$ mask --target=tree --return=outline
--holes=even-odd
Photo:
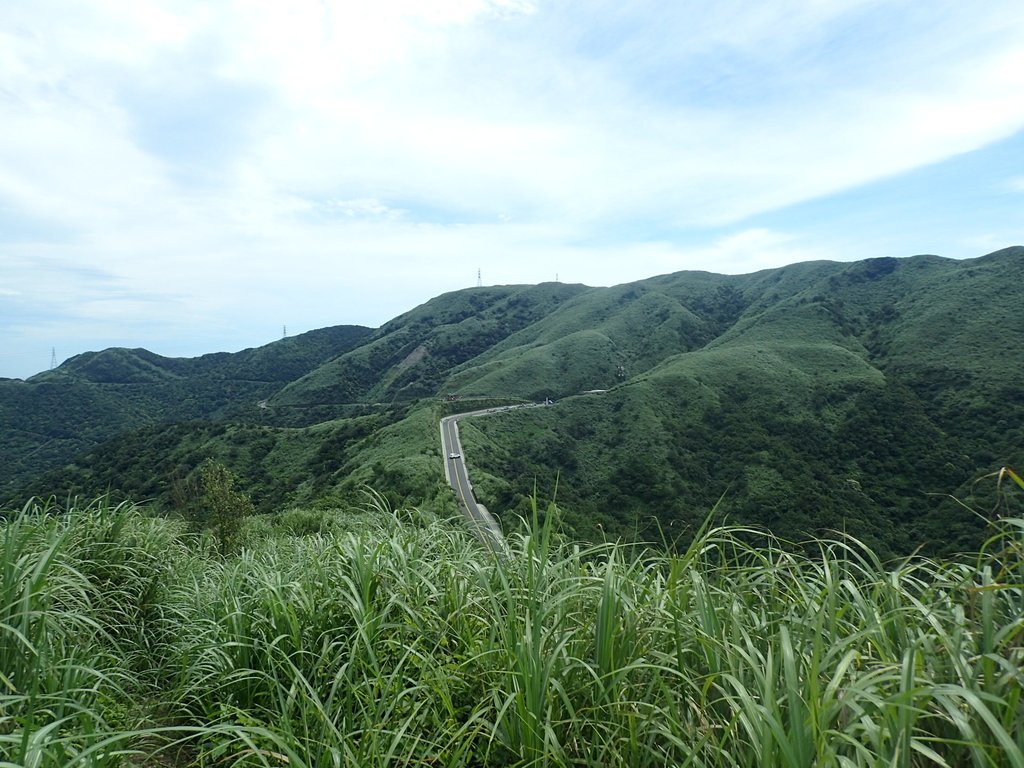
[[[200,468],[200,475],[202,490],[202,508],[205,514],[206,525],[215,536],[220,554],[226,557],[236,553],[240,547],[242,520],[245,516],[253,514],[254,507],[248,494],[235,490],[236,476],[222,464],[209,458]]]

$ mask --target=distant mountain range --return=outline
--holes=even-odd
[[[978,537],[982,520],[948,498],[953,493],[984,506],[992,489],[975,479],[999,466],[1024,461],[1024,351],[1024,248],[1015,247],[963,262],[931,256],[806,263],[736,277],[686,271],[608,288],[554,283],[469,289],[439,296],[374,330],[350,325],[322,329],[235,354],[171,360],[142,350],[112,349],[78,356],[28,380],[0,380],[0,498],[16,503],[28,493],[117,492],[171,502],[174,478],[187,477],[204,457],[215,456],[241,475],[264,510],[294,503],[343,504],[366,482],[400,502],[444,508],[447,500],[435,420],[452,402],[556,399],[556,406],[464,423],[463,436],[479,496],[496,513],[520,510],[535,486],[559,500],[566,527],[576,534],[671,538],[700,520],[713,505],[733,521],[763,524],[787,536],[844,528],[894,551],[908,551],[922,542],[941,547],[965,545]]]

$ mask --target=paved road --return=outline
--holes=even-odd
[[[484,506],[477,503],[473,495],[458,433],[458,419],[491,413],[510,408],[502,408],[471,412],[443,418],[440,423],[441,436],[446,478],[454,490],[460,506],[476,536],[496,555],[507,555],[507,546],[499,526]]]

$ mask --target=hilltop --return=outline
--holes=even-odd
[[[0,499],[22,481],[59,466],[114,437],[157,424],[179,423],[200,420],[220,422],[249,418],[260,402],[289,382],[363,342],[373,330],[357,326],[340,326],[317,330],[284,339],[265,346],[236,353],[216,353],[189,359],[161,357],[144,349],[113,348],[74,356],[58,367],[24,380],[0,378],[0,418],[5,438],[0,445]]]
[[[620,527],[623,507],[648,535],[674,535],[673,524],[694,521],[691,509],[719,506],[734,519],[798,536],[828,529],[847,530],[903,552],[923,543],[965,547],[982,523],[947,498],[952,492],[969,499],[974,477],[1020,459],[1018,447],[1024,443],[1024,391],[1018,374],[1023,357],[1011,339],[1024,328],[1024,292],[1006,278],[1024,266],[1024,250],[1016,248],[964,263],[929,257],[870,260],[853,264],[807,264],[730,280],[722,332],[639,371],[605,395],[565,399],[556,411],[529,411],[517,417],[515,426],[484,419],[465,430],[470,454],[487,470],[476,481],[502,508],[522,502],[538,466],[546,488],[553,488],[557,468],[559,497],[589,535]],[[649,305],[667,305],[689,276],[674,274],[635,286]],[[663,309],[660,323],[650,322],[651,336],[668,337],[679,321]]]
[[[759,523],[792,538],[836,527],[862,533],[883,549],[905,552],[921,543],[968,546],[982,522],[943,501],[952,493],[969,496],[979,475],[1019,459],[1024,411],[1023,354],[1013,340],[1024,331],[1024,288],[1010,277],[1024,270],[1024,248],[1015,247],[963,262],[932,256],[804,263],[738,277],[686,271],[607,288],[552,283],[468,289],[439,296],[376,329],[341,327],[316,331],[242,353],[172,361],[138,349],[85,354],[28,381],[0,381],[0,418],[10,430],[0,488],[11,498],[31,492],[114,491],[171,502],[173,479],[187,477],[204,458],[214,456],[240,474],[264,509],[295,502],[333,504],[369,482],[398,503],[447,504],[435,425],[441,410],[472,402],[556,399],[556,406],[465,423],[463,431],[477,492],[496,513],[521,511],[535,487],[558,498],[567,528],[581,535],[674,536],[696,524],[714,504],[734,522]]]

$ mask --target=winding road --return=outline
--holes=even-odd
[[[463,418],[486,415],[528,406],[508,406],[504,407],[469,412],[446,417],[440,420],[440,427],[446,478],[453,489],[463,512],[476,536],[495,555],[506,556],[508,551],[507,546],[499,525],[486,508],[475,500],[467,470],[458,431],[458,421]]]

